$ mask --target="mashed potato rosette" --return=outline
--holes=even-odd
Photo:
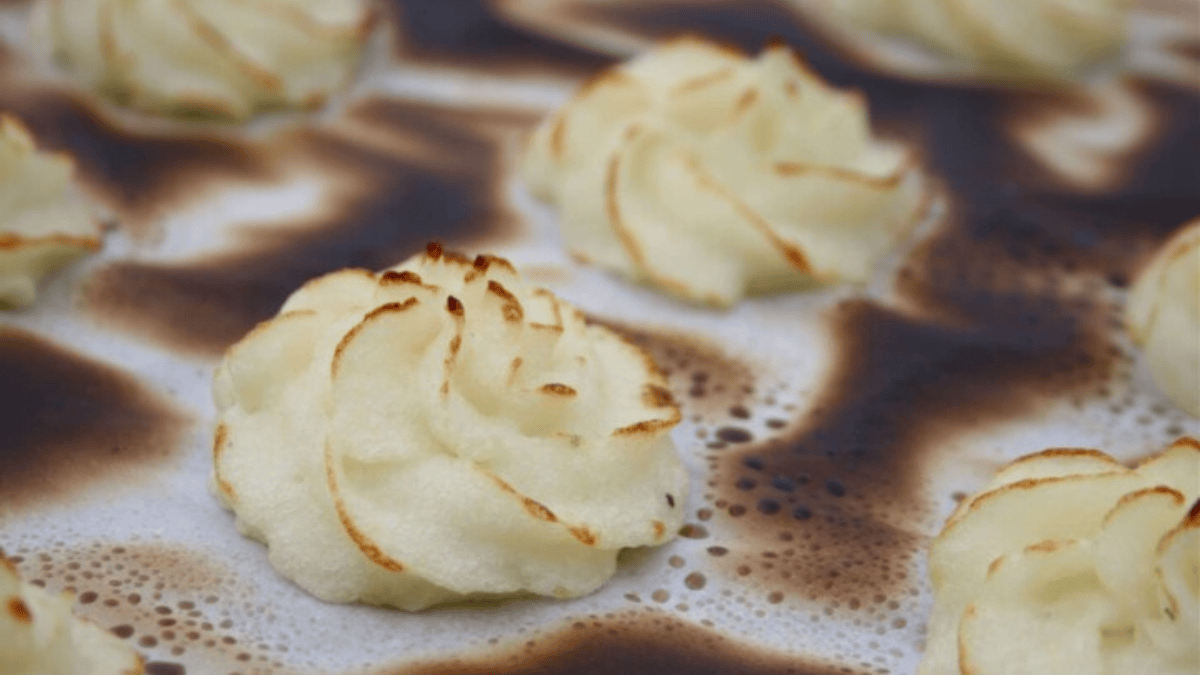
[[[981,73],[995,76],[1046,79],[1068,78],[1089,64],[1118,52],[1126,41],[1131,4],[1130,0],[1020,0],[1016,2],[997,2],[993,0],[834,0],[830,5],[834,14],[875,31],[908,37],[969,63]]]
[[[38,151],[28,131],[15,118],[0,115],[0,308],[22,308],[34,303],[39,281],[55,270],[101,246],[102,227],[73,187],[74,162],[68,156]]]
[[[919,675],[1039,675],[1043,673],[1075,673],[1079,675],[1194,675],[1200,668],[1200,442],[1186,437],[1132,469],[1095,450],[1055,449],[1026,457],[1001,470],[987,489],[962,503],[931,546],[929,563],[935,598],[926,652]]]
[[[47,51],[88,86],[135,107],[154,112],[199,113],[241,118],[263,109],[317,106],[347,82],[357,66],[374,17],[371,3],[358,0],[39,0],[33,15],[32,31]]]
[[[73,615],[67,597],[54,595],[38,587],[23,582],[10,562],[0,553],[0,674],[9,675],[137,675],[144,671],[141,657],[110,632]]]
[[[533,135],[521,173],[534,195],[559,207],[564,241],[576,256],[691,301],[720,306],[735,304],[743,295],[803,287],[820,282],[868,280],[875,264],[922,212],[925,193],[918,169],[906,150],[873,141],[863,99],[855,93],[834,90],[806,69],[786,46],[770,46],[755,60],[698,39],[679,39],[605,72],[584,86],[567,105],[544,122]]]
[[[1187,225],[1159,251],[1131,288],[1127,306],[1126,321],[1134,338],[1143,348],[1144,358],[1155,381],[1171,400],[1193,415],[1200,417],[1200,218]]]
[[[215,392],[219,418],[214,449],[214,488],[246,534],[268,543],[272,565],[318,597],[341,602],[358,600],[413,610],[466,596],[532,593],[561,598],[589,593],[613,575],[619,549],[666,543],[681,524],[688,479],[668,434],[680,417],[660,374],[644,354],[605,328],[588,324],[580,313],[545,290],[528,287],[506,260],[485,255],[469,260],[432,246],[426,254],[380,274],[350,269],[318,278],[291,295],[277,317],[262,324],[229,351],[216,374]]]

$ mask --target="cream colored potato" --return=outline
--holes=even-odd
[[[1141,344],[1150,372],[1159,386],[1170,399],[1193,415],[1200,416],[1200,219],[1187,225],[1163,247],[1137,279],[1129,294],[1126,317],[1127,324],[1136,341]]]
[[[977,592],[974,601],[964,610],[958,630],[959,672],[975,675],[999,675],[1005,673],[1102,673],[1104,656],[1101,645],[1106,619],[1115,612],[1092,569],[1094,554],[1088,542],[1049,540],[1006,555],[994,563],[986,581]]]
[[[603,73],[583,87],[566,106],[542,123],[532,138],[521,172],[534,195],[559,207],[565,243],[576,256],[692,302],[728,307],[746,294],[800,288],[820,282],[865,281],[876,263],[923,211],[925,192],[919,173],[907,152],[873,141],[862,97],[833,89],[807,70],[786,46],[770,46],[755,60],[697,39],[680,39],[659,47]]]
[[[834,0],[829,5],[837,15],[871,30],[908,37],[949,55],[972,63],[982,74],[1006,77],[1068,78],[1089,64],[1118,52],[1126,42],[1131,3],[1127,0],[1019,0],[1015,2],[997,2],[993,0]]]
[[[989,488],[963,503],[931,546],[929,563],[935,598],[926,652],[919,671],[920,675],[976,675],[1062,672],[1103,675],[1147,674],[1192,675],[1200,670],[1198,643],[1200,596],[1200,442],[1185,437],[1157,456],[1131,470],[1090,450],[1055,450],[1021,459],[999,473]]]
[[[1048,478],[1065,475],[1076,475],[1106,473],[1120,470],[1121,464],[1105,453],[1096,450],[1084,448],[1053,448],[1019,458],[998,471],[990,485],[994,488],[1032,479]]]
[[[166,113],[204,113],[240,119],[265,108],[314,108],[346,83],[356,68],[374,16],[369,2],[358,0],[42,0],[36,5],[31,29],[50,52],[86,85],[141,109]]]
[[[37,151],[29,132],[14,118],[0,114],[0,308],[23,308],[34,302],[39,281],[49,274],[85,254],[100,248],[102,233],[99,223],[75,192],[72,184],[73,162],[68,156]]]
[[[55,596],[38,587],[22,582],[15,569],[0,552],[0,674],[9,675],[136,675],[144,671],[141,657],[110,632],[72,615],[69,600],[64,596]]]
[[[668,434],[680,418],[659,372],[643,353],[603,327],[588,325],[580,313],[547,291],[527,286],[506,260],[485,256],[470,260],[431,247],[429,252],[381,274],[351,269],[317,278],[292,294],[277,317],[260,325],[229,351],[217,371],[215,389],[219,420],[214,447],[213,485],[221,500],[237,514],[239,529],[269,545],[271,562],[280,572],[325,601],[361,601],[412,610],[468,596],[531,593],[562,598],[590,593],[613,574],[619,549],[666,543],[681,525],[688,478]]]

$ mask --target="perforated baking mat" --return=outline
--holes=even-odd
[[[1097,447],[1130,461],[1200,428],[1157,393],[1120,322],[1126,286],[1158,245],[1200,211],[1200,12],[1194,2],[1142,3],[1128,51],[1067,89],[988,87],[924,57],[905,60],[904,49],[832,30],[813,2],[450,2],[398,0],[381,4],[383,22],[356,85],[318,114],[273,116],[246,126],[156,121],[97,101],[33,59],[24,29],[28,2],[0,2],[0,109],[23,118],[42,147],[72,154],[85,192],[112,218],[102,251],[49,279],[33,309],[0,316],[0,545],[29,581],[76,593],[76,611],[121,636],[146,656],[152,673],[718,673],[912,673],[921,653],[930,597],[924,566],[927,544],[952,506],[1010,458],[1052,446]],[[615,579],[587,598],[447,607],[416,613],[319,602],[272,571],[263,545],[242,537],[207,488],[213,425],[211,373],[222,352],[308,278],[343,267],[383,268],[423,249],[430,239],[467,253],[492,252],[646,348],[666,371],[685,418],[672,435],[692,477],[684,531],[665,547],[625,553]],[[687,306],[572,260],[561,247],[555,211],[532,200],[513,170],[530,129],[589,76],[657,39],[684,33],[705,35],[755,53],[770,38],[794,45],[832,83],[864,92],[876,134],[913,146],[938,189],[929,217],[866,285],[748,299],[727,312]]]

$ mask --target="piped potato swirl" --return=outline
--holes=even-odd
[[[239,119],[269,108],[314,108],[347,83],[360,61],[363,45],[374,23],[374,10],[366,0],[40,0],[35,7],[30,31],[56,61],[62,64],[85,85],[117,100],[150,112],[169,114],[203,114]]]
[[[145,671],[142,657],[119,638],[103,628],[72,614],[69,596],[53,594],[21,579],[15,567],[0,550],[0,673],[11,675],[139,675]]]
[[[688,478],[668,433],[681,418],[660,373],[642,352],[545,290],[527,286],[508,261],[486,255],[469,260],[432,245],[425,254],[379,274],[352,269],[319,277],[292,294],[279,313],[231,348],[216,373],[215,392],[219,418],[214,448],[213,486],[220,499],[237,514],[240,530],[268,544],[273,565],[322,600],[390,605],[411,610],[467,596],[530,593],[562,598],[589,593],[613,574],[619,549],[665,543],[681,525]]]
[[[835,90],[807,69],[787,46],[770,46],[755,60],[704,40],[685,38],[662,45],[605,72],[584,86],[567,105],[543,122],[533,136],[521,172],[532,194],[559,207],[564,241],[575,256],[688,301],[722,307],[733,305],[748,293],[766,293],[843,281],[865,282],[880,259],[924,212],[926,189],[913,157],[905,150],[873,139],[863,98],[858,93]]]

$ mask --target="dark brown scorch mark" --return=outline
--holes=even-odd
[[[601,619],[592,617],[576,621],[571,628],[526,642],[523,649],[470,659],[462,659],[385,671],[389,675],[534,675],[658,675],[666,672],[681,675],[717,675],[723,673],[737,673],[741,675],[855,675],[862,672],[855,669],[829,666],[808,662],[800,658],[753,648],[715,631],[655,613],[639,613]]]
[[[186,422],[174,408],[142,388],[130,375],[78,354],[31,333],[6,328],[0,331],[0,425],[5,430],[0,449],[0,511],[46,500],[63,501],[82,486],[136,474],[132,467],[147,467],[168,459]]]
[[[487,70],[553,71],[574,74],[586,74],[611,64],[611,59],[583,48],[570,45],[508,23],[490,7],[488,0],[385,0],[385,11],[396,27],[398,56],[406,60],[426,60]]]
[[[1194,62],[1200,63],[1200,41],[1189,40],[1177,43],[1173,46],[1173,50],[1178,54]],[[1200,13],[1198,13],[1197,20],[1200,20]]]
[[[330,132],[304,132],[283,155],[298,154],[332,174],[348,176],[348,187],[336,195],[327,215],[299,223],[244,228],[242,247],[184,264],[117,262],[98,270],[87,292],[88,308],[98,317],[192,352],[218,354],[259,322],[275,314],[288,295],[311,278],[346,267],[379,269],[396,263],[424,249],[431,239],[457,245],[472,238],[501,233],[515,222],[499,191],[504,170],[501,144],[494,128],[524,128],[532,120],[510,112],[465,111],[415,103],[375,100],[350,112],[353,119],[380,132],[420,138],[427,148],[408,155],[384,148],[385,142],[373,147]]]
[[[0,89],[0,111],[15,114],[30,129],[41,149],[64,152],[74,157],[79,177],[120,213],[135,217],[153,215],[183,200],[199,195],[211,180],[268,180],[272,175],[262,160],[248,144],[237,142],[215,132],[208,135],[172,135],[132,129],[90,107],[79,98],[61,92],[16,90],[6,83]]]
[[[927,169],[950,189],[951,223],[921,251],[905,273],[905,283],[917,283],[928,300],[940,294],[942,306],[965,305],[957,310],[982,316],[978,300],[1013,291],[1014,284],[1039,284],[1060,275],[1096,275],[1118,286],[1125,286],[1152,252],[1186,221],[1200,213],[1200,159],[1186,149],[1200,145],[1200,96],[1186,90],[1151,82],[1137,82],[1132,86],[1156,112],[1157,125],[1145,142],[1130,153],[1119,182],[1099,196],[1065,186],[1014,143],[1006,124],[1028,106],[1046,107],[1044,96],[989,90],[956,90],[951,87],[888,83],[879,78],[863,77],[863,88],[868,94],[875,117],[890,127],[910,130],[906,135],[923,146]]]

